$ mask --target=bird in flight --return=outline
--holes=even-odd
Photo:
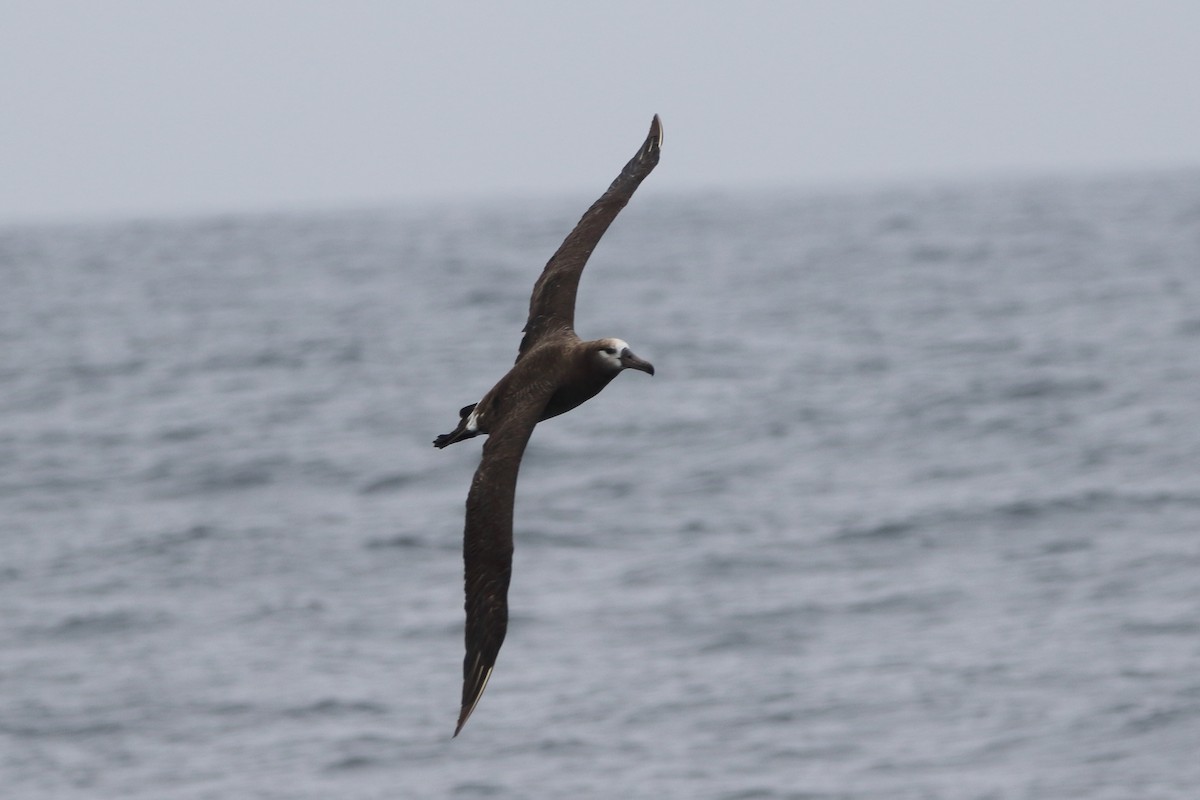
[[[589,256],[614,219],[658,162],[663,137],[660,119],[655,115],[644,143],[601,197],[588,209],[545,266],[532,291],[529,314],[514,367],[477,403],[461,408],[456,429],[433,440],[438,449],[483,434],[488,436],[467,497],[464,538],[466,615],[462,705],[454,735],[458,735],[478,703],[490,677],[508,626],[507,593],[511,575],[514,499],[520,461],[535,424],[571,410],[596,395],[625,368],[655,374],[653,365],[635,355],[625,341],[616,337],[582,341],[573,328],[578,283]]]

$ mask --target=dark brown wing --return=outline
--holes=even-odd
[[[576,297],[580,276],[591,253],[612,222],[628,202],[637,188],[658,163],[663,136],[659,118],[655,114],[646,141],[602,196],[589,208],[546,265],[532,292],[529,317],[524,328],[525,335],[519,348],[518,361],[546,332],[563,328],[573,329]]]
[[[478,702],[488,682],[507,629],[507,592],[510,580],[513,548],[513,516],[515,492],[520,462],[530,435],[548,398],[530,394],[520,398],[491,430],[483,447],[481,462],[474,476],[467,500],[464,545],[466,611],[464,676],[461,712],[454,735],[458,735]]]

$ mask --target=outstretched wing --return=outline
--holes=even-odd
[[[510,580],[513,548],[513,516],[515,491],[520,464],[527,442],[545,404],[545,398],[529,395],[508,410],[490,432],[483,447],[481,462],[474,476],[467,501],[464,541],[466,616],[462,706],[454,736],[458,735],[477,704],[488,682],[507,629],[507,592]]]
[[[660,119],[655,115],[645,142],[601,197],[589,208],[546,265],[532,292],[529,315],[519,350],[518,359],[549,331],[574,328],[574,312],[579,279],[589,256],[618,213],[628,202],[637,188],[658,163],[663,137]]]

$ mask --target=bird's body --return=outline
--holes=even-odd
[[[513,504],[520,461],[535,424],[566,412],[595,396],[624,369],[637,369],[653,375],[654,366],[634,355],[625,341],[614,338],[582,341],[574,331],[574,305],[580,275],[594,247],[638,186],[657,163],[662,140],[661,124],[655,115],[645,143],[604,194],[588,210],[548,262],[534,288],[516,364],[478,403],[462,408],[457,428],[434,439],[439,448],[485,433],[488,437],[468,495],[464,536],[466,608],[466,645],[462,706],[455,735],[459,733],[483,693],[505,635],[507,623],[507,591],[511,572]]]
[[[621,340],[611,339],[583,342],[571,333],[565,333],[557,340],[534,348],[514,365],[512,369],[477,403],[463,408],[460,412],[460,422],[455,431],[438,437],[434,442],[439,448],[477,435],[490,433],[492,420],[502,416],[515,406],[530,402],[544,402],[537,420],[541,422],[571,410],[595,396],[624,368],[645,369],[642,360],[628,352],[625,365],[607,370],[602,362],[598,367],[591,362],[607,348],[622,354],[629,346]],[[542,400],[547,390],[550,396]]]

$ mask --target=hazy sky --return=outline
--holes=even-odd
[[[894,0],[890,2],[634,2],[341,2],[189,0],[0,1],[0,221],[373,204],[411,199],[600,191],[640,142],[653,112],[662,114],[666,136],[663,161],[648,191],[829,184],[990,174],[1200,166],[1200,2]]]

